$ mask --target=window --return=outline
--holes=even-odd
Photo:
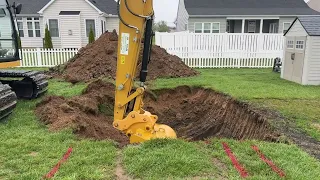
[[[104,22],[105,21],[101,20],[101,29],[102,35],[105,31],[105,29]]]
[[[212,33],[220,33],[220,24],[218,23],[212,23]]]
[[[286,21],[283,25],[283,33],[286,33],[289,28],[291,25],[291,23],[287,22]]]
[[[253,21],[248,21],[248,33],[255,33],[256,29],[256,21],[255,20]]]
[[[195,33],[219,33],[220,31],[220,24],[218,23],[195,23]]]
[[[292,40],[288,40],[287,43],[287,48],[289,49],[293,49],[294,47],[294,41]]]
[[[49,24],[48,27],[49,25],[49,32],[50,30],[51,37],[59,37],[59,29],[58,20],[56,19],[50,19],[48,20]]]
[[[298,49],[303,50],[304,48],[304,41],[302,41],[298,40],[297,42],[296,40],[296,49]]]
[[[28,16],[27,21],[28,37],[41,37],[40,24],[40,20],[39,18],[35,18],[29,17]],[[22,30],[22,35],[23,33],[23,32]],[[23,27],[23,22],[22,25]],[[23,28],[21,29],[23,30]],[[19,24],[18,25],[19,27]],[[20,27],[19,28],[20,30]]]
[[[204,23],[203,26],[204,24],[203,33],[211,33],[211,23]]]
[[[17,18],[17,26],[19,31],[19,35],[20,37],[24,37],[23,21],[23,19],[21,18]]]
[[[105,20],[103,25],[104,27],[105,32],[106,30],[106,21]]]
[[[96,38],[95,29],[95,20],[91,19],[86,19],[86,33],[88,38],[89,36],[89,34],[92,27],[93,33],[94,31],[94,35]]]
[[[195,33],[202,33],[202,23],[195,23]]]

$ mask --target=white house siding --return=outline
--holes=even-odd
[[[290,37],[301,36],[306,36],[308,35],[304,28],[303,27],[299,20],[297,20],[293,25],[289,32],[285,35]]]
[[[283,33],[284,26],[284,22],[285,23],[289,22],[287,23],[293,23],[293,22],[295,19],[295,17],[280,17],[279,22],[279,33]]]
[[[106,30],[108,30],[110,32],[111,32],[115,29],[118,33],[119,31],[119,18],[117,17],[108,17],[106,20],[106,25],[107,23],[106,27],[107,25]]]
[[[60,10],[61,11],[80,11],[80,17],[81,37],[81,45],[85,47],[88,43],[88,38],[86,34],[85,18],[86,19],[95,19],[96,33],[97,38],[99,35],[100,26],[99,15],[98,11],[91,6],[84,0],[55,0],[48,8],[44,10],[43,15],[44,18],[43,21],[44,24],[48,22],[48,19],[59,19],[59,23],[61,26],[61,21],[59,17]],[[53,44],[56,48],[60,48],[61,46],[61,39],[60,37],[58,38],[52,38],[53,42]],[[76,43],[78,42],[73,42]]]
[[[308,84],[311,85],[320,85],[320,50],[319,52],[320,46],[320,37],[318,36],[311,36],[309,41],[310,46],[309,49],[310,54],[307,56],[306,56],[308,63]]]
[[[60,29],[61,47],[64,48],[80,48],[81,46],[81,35],[82,31],[79,21],[80,23],[80,16],[78,15],[63,15],[65,16],[60,16],[60,20],[64,23],[60,23]],[[72,35],[69,34],[69,31],[72,31]]]
[[[220,33],[224,33],[226,32],[227,20],[226,18],[218,18],[220,17],[214,18],[200,18],[190,17],[188,23],[188,29],[190,32],[194,32],[195,30],[195,23],[206,23],[204,22],[210,23],[208,22],[212,23],[215,22],[220,23]]]
[[[188,23],[189,15],[185,7],[185,5],[184,0],[180,0],[179,3],[177,17],[177,25],[176,29],[179,33],[179,31],[184,31],[188,30],[187,28],[186,30],[186,25],[187,27],[188,28]]]

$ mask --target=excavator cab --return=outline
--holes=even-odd
[[[18,14],[20,13],[22,6],[21,4],[17,5],[9,6],[8,2],[5,0],[0,0],[0,63],[7,62],[12,62],[20,60],[19,54],[18,39],[17,30],[16,32],[13,16],[15,15],[12,13]]]

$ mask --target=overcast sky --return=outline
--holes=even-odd
[[[171,24],[174,22],[176,17],[178,8],[178,4],[179,0],[154,0],[154,7],[156,19],[156,21],[160,21],[163,20]]]

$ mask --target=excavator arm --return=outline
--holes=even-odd
[[[167,125],[157,124],[158,117],[143,109],[143,98],[145,90],[146,90],[145,83],[147,75],[147,68],[150,56],[152,41],[152,27],[154,14],[153,7],[153,0],[117,0],[118,4],[118,15],[120,20],[119,29],[117,70],[116,77],[115,102],[114,115],[114,120],[113,127],[125,133],[130,139],[130,143],[139,143],[157,138],[177,138],[175,131]],[[135,79],[140,51],[142,43],[143,45],[143,55],[140,76],[140,83],[138,88],[134,89]]]

